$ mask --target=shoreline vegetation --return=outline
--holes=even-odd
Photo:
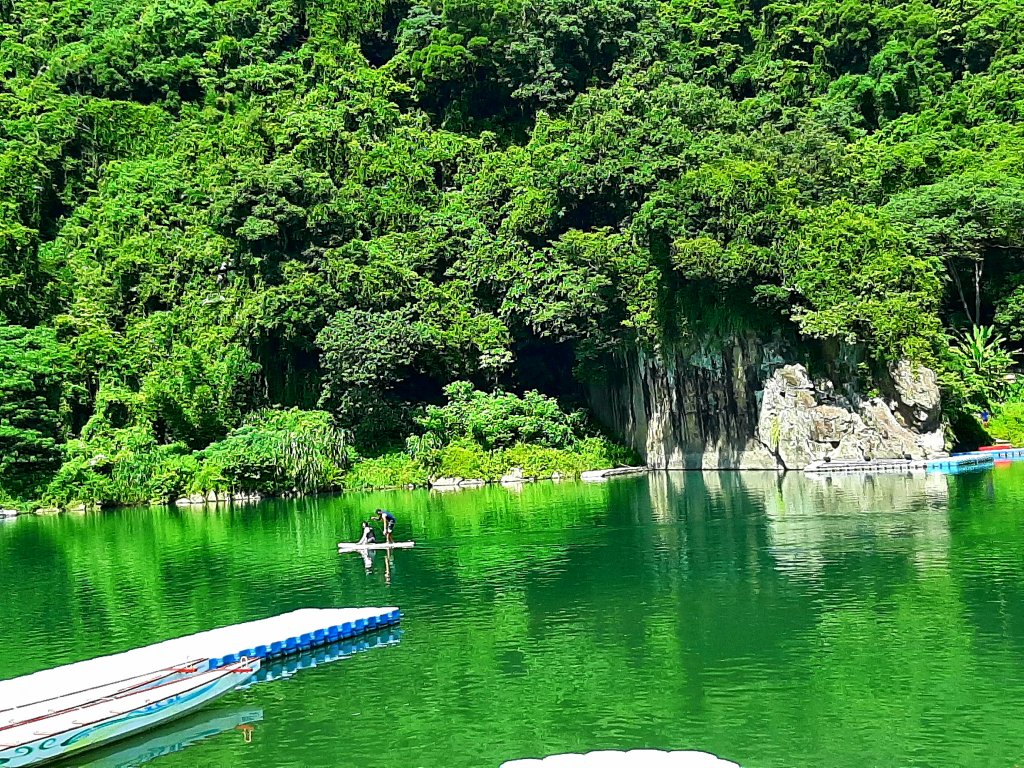
[[[1024,0],[792,0],[604,0],[597,2],[474,0],[349,3],[320,0],[19,0],[2,4],[0,37],[0,507],[145,502],[227,491],[269,494],[401,484],[438,476],[499,477],[517,467],[529,475],[635,462],[582,416],[587,394],[615,384],[615,359],[683,349],[712,366],[722,343],[753,335],[768,361],[778,340],[798,341],[808,369],[830,356],[860,360],[851,376],[871,394],[889,364],[906,359],[937,371],[946,420],[961,445],[981,432],[976,416],[988,411],[998,432],[1024,432],[1024,387],[1012,382],[1024,334]],[[449,433],[429,422],[457,384],[480,411],[471,428]],[[545,396],[562,415],[500,434],[504,396],[538,407]]]
[[[144,429],[86,430],[82,439],[68,444],[68,459],[37,500],[1,503],[1,507],[44,514],[146,504],[181,506],[224,503],[246,503],[266,497],[293,497],[323,493],[429,487],[446,488],[502,482],[517,483],[540,479],[578,478],[586,472],[637,465],[639,457],[598,433],[583,411],[564,411],[555,399],[534,392],[518,395],[502,392],[483,393],[466,382],[456,382],[445,389],[447,405],[426,407],[415,419],[416,432],[407,438],[405,446],[362,457],[352,445],[348,432],[337,427],[329,413],[294,409],[268,409],[255,414],[223,440],[192,452],[183,444],[159,445]]]

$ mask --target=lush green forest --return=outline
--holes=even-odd
[[[941,370],[950,409],[970,410],[1017,398],[1003,381],[1024,336],[1024,3],[1017,0],[594,0],[262,0],[0,0],[0,499],[139,501],[232,484],[281,489],[339,486],[365,456],[403,476],[440,469],[454,448],[475,455],[533,445],[613,463],[616,452],[578,412],[578,383],[610,348],[684,342],[727,311],[756,307],[808,337],[859,341],[877,361],[910,355]],[[516,417],[507,434],[488,434],[496,414]]]

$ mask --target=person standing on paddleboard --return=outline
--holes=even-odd
[[[393,514],[386,510],[377,508],[373,519],[383,521],[383,531],[387,544],[394,544],[392,535],[396,520]]]

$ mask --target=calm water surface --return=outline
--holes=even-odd
[[[1024,464],[956,476],[813,479],[769,474],[673,474],[595,484],[537,484],[516,492],[496,487],[444,496],[422,492],[347,496],[222,511],[131,510],[81,518],[21,519],[0,526],[0,679],[197,631],[310,606],[399,605],[405,614],[400,641],[232,694],[198,715],[133,742],[89,765],[131,765],[131,753],[163,754],[151,766],[495,768],[504,760],[566,751],[646,747],[707,750],[751,768],[774,766],[1024,766]],[[369,572],[358,554],[336,555],[335,541],[357,536],[359,519],[383,504],[398,513],[400,537],[416,539],[417,549],[374,557]],[[233,725],[252,723],[251,743]]]

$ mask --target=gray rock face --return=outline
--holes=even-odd
[[[787,365],[776,371],[766,383],[756,436],[777,458],[780,467],[797,470],[815,461],[929,458],[942,449],[942,431],[936,414],[935,434],[912,431],[900,421],[888,404],[878,397],[855,403],[846,397],[835,393],[827,381],[813,382],[802,365]],[[922,384],[914,392],[923,399],[930,396]],[[898,400],[896,408],[913,410]],[[933,375],[934,395],[937,402],[938,390]],[[919,382],[929,380],[924,375],[916,377]],[[921,419],[920,423],[927,424],[932,417]]]
[[[859,361],[856,348],[834,349],[830,376],[810,377],[803,363],[809,354],[775,336],[769,341],[746,334],[705,349],[654,356],[638,352],[624,353],[615,361],[605,382],[590,386],[590,403],[599,418],[657,469],[798,469],[816,461],[882,458],[927,458],[943,452],[943,437],[940,397],[935,373],[904,361],[892,367],[887,379],[877,384],[887,397],[867,398],[857,391],[854,372]]]
[[[649,355],[639,351],[623,353],[610,367],[607,381],[590,386],[589,401],[598,418],[645,459],[647,466],[656,469],[700,469],[777,468],[777,460],[756,438],[762,382],[777,366],[787,362],[783,345],[741,336],[722,345],[683,354]]]
[[[937,377],[935,372],[923,366],[912,364],[908,361],[902,360],[889,369],[892,387],[891,408],[903,426],[919,432],[931,432],[941,427],[941,400]]]

